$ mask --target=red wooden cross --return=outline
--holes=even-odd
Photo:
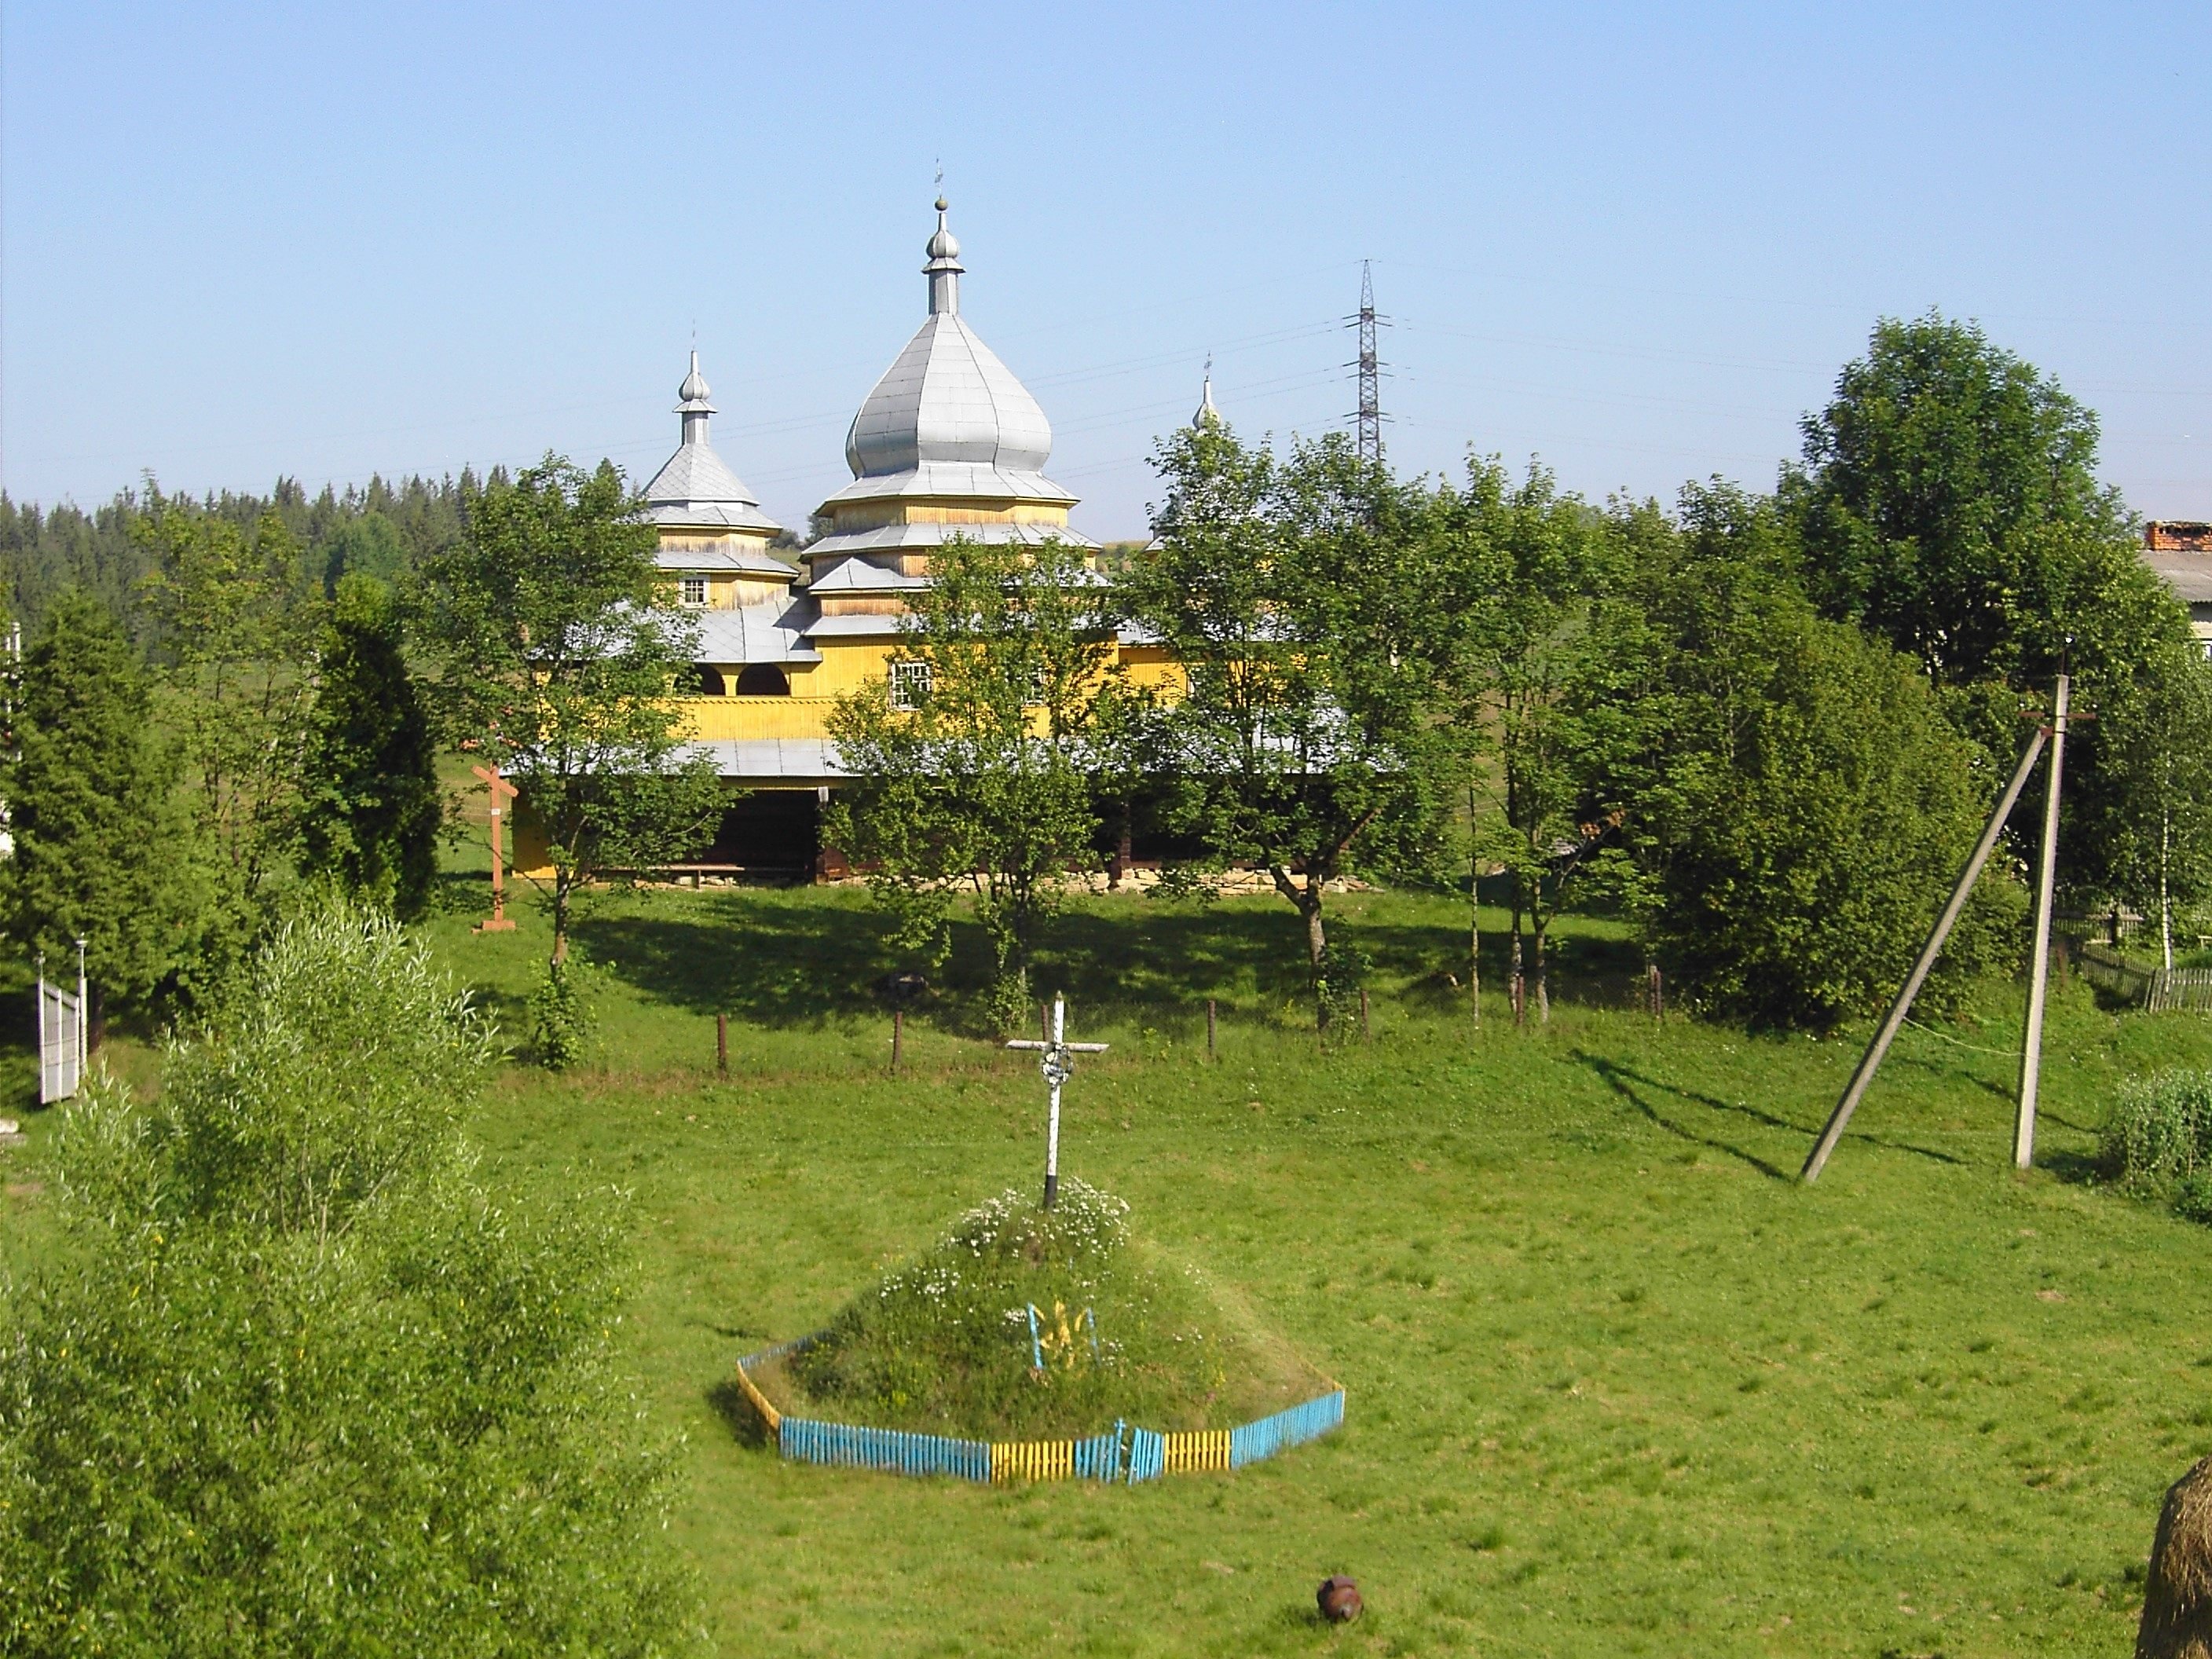
[[[504,815],[501,801],[517,797],[518,789],[501,777],[498,767],[473,766],[474,774],[486,783],[489,795],[489,839],[493,916],[475,925],[475,932],[512,931],[516,923],[504,915],[501,823]]]

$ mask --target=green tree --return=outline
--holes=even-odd
[[[2094,711],[2125,699],[2188,639],[2186,615],[2140,559],[2133,520],[2117,493],[2097,481],[2097,419],[2049,377],[1990,341],[1978,328],[1931,314],[1911,322],[1886,319],[1875,327],[1866,356],[1844,368],[1829,405],[1804,423],[1803,465],[1785,471],[1780,495],[1807,591],[1825,617],[1856,623],[1920,661],[1940,690],[1946,714],[2004,763],[2017,753],[2019,694],[2045,697],[2058,671],[2074,675],[2077,705]],[[2068,746],[2060,879],[2073,888],[2107,891],[2126,884],[2126,844],[2113,832],[2156,786],[2118,765],[2100,724],[2077,726]],[[2014,844],[2026,852],[2032,830],[2024,819]]]
[[[589,472],[550,454],[538,466],[464,493],[464,533],[423,561],[428,633],[443,658],[442,696],[455,723],[519,787],[518,818],[544,835],[552,875],[543,890],[553,931],[552,973],[565,964],[576,907],[593,882],[679,860],[709,839],[726,799],[710,757],[688,750],[671,693],[690,678],[696,629],[660,589],[654,562],[657,536],[611,462]]]
[[[1123,700],[1103,583],[1078,551],[1054,542],[1030,549],[954,538],[933,556],[930,586],[917,595],[886,680],[842,698],[829,721],[841,763],[854,781],[839,791],[826,826],[829,837],[866,871],[873,894],[900,919],[902,943],[938,961],[945,954],[951,897],[968,892],[994,956],[990,1015],[1000,1030],[1017,1029],[1030,1000],[1029,973],[1041,928],[1059,906],[1069,872],[1090,863],[1099,821],[1093,786],[1117,729]]]
[[[168,1048],[160,1097],[149,1105],[102,1079],[68,1108],[49,1157],[58,1243],[32,1279],[8,1286],[0,1376],[0,1642],[10,1653],[196,1656],[665,1654],[694,1646],[696,1597],[665,1534],[673,1473],[670,1446],[647,1437],[611,1338],[623,1279],[618,1205],[604,1194],[553,1207],[487,1189],[459,1123],[492,1056],[489,1027],[392,921],[343,910],[279,932],[210,1027]]]
[[[2130,613],[2155,586],[2135,554],[2131,520],[2118,495],[2096,480],[2096,417],[2031,365],[1990,342],[1979,328],[1932,314],[1910,322],[1886,318],[1875,326],[1866,356],[1844,367],[1827,407],[1803,422],[1803,465],[1785,473],[1781,499],[1800,545],[1805,587],[1825,616],[1856,622],[1923,663],[1939,685],[1994,680],[2041,685],[2069,659],[2078,668],[2096,650],[2127,651],[2138,622]]]
[[[1531,992],[1538,1018],[1548,1019],[1549,927],[1585,874],[1601,836],[1582,815],[1577,760],[1582,741],[1571,708],[1571,690],[1589,670],[1591,611],[1610,582],[1606,546],[1582,502],[1559,494],[1550,474],[1534,465],[1516,484],[1495,461],[1474,459],[1462,487],[1439,489],[1428,507],[1444,588],[1426,630],[1440,642],[1439,687],[1474,785],[1473,849],[1478,867],[1502,868],[1509,878],[1510,965],[1516,1015],[1525,1016]]]
[[[300,545],[279,513],[271,507],[248,530],[228,518],[171,501],[141,521],[137,531],[155,564],[146,585],[148,608],[156,625],[157,684],[161,720],[179,737],[198,846],[209,861],[210,896],[204,975],[218,978],[270,923],[297,849],[303,753],[314,696],[313,655],[320,609],[300,583]]]
[[[444,816],[435,774],[436,750],[432,727],[404,659],[398,618],[388,590],[373,578],[351,574],[341,578],[319,648],[319,685],[307,732],[301,828],[302,862],[308,872],[332,874],[350,890],[377,896],[404,920],[422,913],[435,878],[437,834]]]
[[[1245,447],[1224,422],[1209,422],[1166,439],[1155,460],[1167,487],[1152,545],[1129,562],[1119,582],[1126,613],[1184,668],[1183,694],[1164,699],[1149,726],[1152,767],[1168,788],[1168,822],[1201,842],[1212,866],[1260,868],[1300,917],[1322,1027],[1359,969],[1346,952],[1331,956],[1324,915],[1328,886],[1348,873],[1425,866],[1436,855],[1448,776],[1428,702],[1433,685],[1424,624],[1425,499],[1334,437],[1279,459],[1266,446]]]
[[[2086,822],[2081,838],[2109,850],[2104,868],[2112,896],[2158,919],[2163,963],[2172,968],[2175,914],[2195,911],[2212,897],[2212,668],[2192,646],[2173,645],[2159,654],[2132,683],[2107,688],[2099,701],[2098,741],[2112,786],[2075,801],[2075,813]]]
[[[1595,621],[1589,672],[1571,692],[1584,816],[1616,823],[1623,885],[1649,948],[1703,1006],[1766,1023],[1822,1027],[1878,1009],[1895,990],[1960,870],[2002,781],[1986,752],[1954,731],[1916,664],[1850,626],[1819,619],[1795,581],[1787,537],[1771,503],[1723,485],[1684,490],[1678,525],[1648,506],[1617,509],[1611,532],[1623,555],[1619,587]],[[1987,969],[2015,962],[2022,896],[2016,884],[1991,871],[1946,951],[1936,1000]]]
[[[44,626],[23,654],[15,708],[15,750],[0,787],[7,803],[13,853],[0,866],[10,936],[29,950],[45,953],[63,975],[73,969],[76,939],[86,939],[92,1041],[97,1044],[111,1001],[141,1006],[189,963],[195,946],[198,908],[190,825],[174,801],[175,771],[152,720],[152,696],[140,659],[104,606],[70,592],[49,605]]]

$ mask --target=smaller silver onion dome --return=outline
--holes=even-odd
[[[946,216],[949,204],[944,197],[939,196],[934,204],[939,217],[938,228],[927,244],[926,253],[933,262],[941,260],[957,260],[960,252],[959,243],[949,230]]]
[[[690,370],[679,388],[678,412],[714,413],[709,402],[710,390],[700,370],[697,352],[695,348],[691,352]]]

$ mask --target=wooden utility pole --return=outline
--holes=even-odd
[[[1802,1171],[1801,1179],[1808,1184],[1816,1182],[1908,1013],[1911,1005],[1965,905],[1977,879],[2023,788],[2045,741],[2045,733],[2039,726],[2032,737],[2010,781],[1910,975],[1858,1065]]]
[[[2014,1152],[2016,1167],[2024,1170],[2032,1167],[2049,963],[2050,937],[2063,777],[2063,754],[2068,721],[2070,691],[2069,677],[2062,673],[2057,678],[2050,738],[2050,751],[2031,964],[2029,995],[2022,1055]]]
[[[501,827],[504,816],[503,801],[514,799],[520,791],[502,778],[498,767],[473,766],[473,774],[486,783],[489,798],[489,830],[493,911],[491,917],[475,925],[474,932],[513,931],[517,924],[504,915]]]

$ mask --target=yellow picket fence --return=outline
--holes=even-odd
[[[1164,1469],[1169,1473],[1225,1470],[1231,1468],[1231,1431],[1226,1429],[1165,1433]]]
[[[736,1368],[736,1377],[741,1389],[750,1403],[760,1416],[769,1434],[775,1437],[780,1433],[781,1424],[781,1413],[755,1384],[741,1363]]]
[[[990,1449],[990,1481],[1066,1480],[1073,1477],[1074,1443],[1071,1440],[1036,1443],[992,1443]]]

